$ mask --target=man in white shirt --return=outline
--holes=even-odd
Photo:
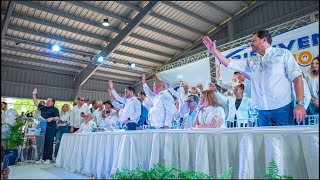
[[[138,95],[140,98],[142,102],[143,106],[144,106],[146,107],[148,111],[152,108],[153,105],[151,99],[146,96],[145,92],[142,91],[138,93]]]
[[[1,102],[1,115],[2,127],[1,129],[2,133],[2,138],[6,138],[9,135],[10,131],[9,125],[12,125],[16,123],[17,119],[19,116],[17,112],[17,111],[12,109],[8,111],[7,107],[7,103],[5,102]]]
[[[172,122],[175,111],[175,107],[174,100],[170,93],[165,89],[165,83],[162,81],[155,81],[153,86],[154,92],[151,91],[146,83],[145,73],[142,77],[143,88],[148,97],[153,101],[153,106],[150,110],[149,115],[149,120],[151,124],[154,128],[170,128],[171,122]]]
[[[238,85],[234,87],[234,95],[236,96],[225,96],[220,93],[221,92],[215,91],[215,95],[221,104],[228,107],[227,127],[234,127],[241,126],[241,124],[246,124],[250,122],[248,122],[249,116],[249,109],[251,105],[251,99],[247,97],[244,96],[244,85],[242,84],[238,84]]]
[[[81,124],[79,129],[75,132],[78,133],[84,133],[93,132],[97,127],[96,123],[91,119],[93,119],[91,113],[89,112],[90,113],[86,113],[84,116],[85,121]]]
[[[102,113],[104,109],[104,105],[102,101],[97,101],[97,108],[94,110],[93,115],[93,121],[96,122],[97,126],[100,126],[100,122],[102,121],[103,117],[102,118]]]
[[[184,116],[188,111],[188,105],[186,101],[188,100],[188,95],[190,95],[189,91],[187,90],[189,89],[187,85],[182,83],[184,82],[181,79],[180,84],[180,86],[178,90],[179,91],[176,91],[170,86],[167,88],[170,93],[178,99],[179,106],[178,111],[181,118],[182,120]],[[168,83],[165,84],[169,85]]]
[[[77,100],[77,105],[74,106],[71,112],[70,119],[70,132],[72,133],[76,131],[80,128],[81,123],[84,122],[84,118],[85,114],[91,113],[89,108],[84,102],[84,97],[78,97]]]
[[[203,37],[203,42],[208,49],[224,66],[234,70],[249,73],[251,80],[251,88],[252,106],[257,108],[259,112],[258,122],[259,126],[269,126],[273,124],[278,125],[287,125],[292,124],[292,113],[298,122],[301,122],[306,116],[306,112],[304,108],[302,73],[292,54],[289,50],[282,48],[274,48],[271,46],[272,40],[271,36],[268,31],[263,30],[255,32],[253,35],[251,46],[253,51],[258,55],[249,57],[245,59],[231,61],[224,57],[220,53],[216,48],[216,43],[207,36]],[[294,87],[297,99],[297,105],[293,111],[292,94],[292,88],[291,83],[294,82]]]
[[[123,121],[126,125],[128,128],[128,130],[136,130],[136,127],[138,122],[140,118],[141,112],[141,104],[139,100],[135,97],[135,90],[134,88],[130,86],[125,89],[125,94],[124,98],[120,97],[114,89],[113,87],[113,83],[110,79],[109,82],[109,88],[110,88],[115,99],[121,103],[125,104],[124,105],[122,116],[120,117],[120,121]]]

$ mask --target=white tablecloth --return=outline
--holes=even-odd
[[[319,133],[318,126],[301,127],[294,126],[290,127],[269,127],[247,128],[207,129],[179,130],[154,130],[115,132],[105,132],[82,134],[65,134],[63,135],[55,165],[72,172],[76,172],[90,176],[94,176],[98,178],[107,178],[118,169],[127,167],[133,169],[139,165],[143,168],[152,168],[154,163],[159,162],[169,165],[176,164],[185,171],[190,169],[210,174],[215,177],[230,166],[233,169],[232,178],[239,178],[243,179],[252,178],[265,178],[261,172],[265,170],[269,161],[273,159],[277,162],[281,175],[290,175],[297,179],[319,178]]]

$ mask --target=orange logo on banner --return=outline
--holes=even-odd
[[[311,62],[313,58],[313,56],[311,52],[307,51],[303,51],[298,54],[298,58],[297,59],[297,54],[293,54],[294,57],[298,63],[302,66],[308,66]]]

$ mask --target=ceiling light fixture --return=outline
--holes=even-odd
[[[102,25],[105,26],[110,26],[108,19],[104,19]]]
[[[103,62],[104,59],[101,55],[99,58],[98,56],[98,60],[97,58],[98,62],[101,62],[99,63]]]
[[[59,52],[60,48],[58,45],[53,45],[52,48],[52,50],[57,52],[58,50]]]
[[[128,63],[130,67],[134,69],[136,67],[135,63]]]

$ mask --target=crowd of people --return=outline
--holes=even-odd
[[[293,118],[298,123],[304,120],[307,115],[319,114],[319,57],[313,58],[308,75],[304,78],[298,65],[289,50],[271,47],[271,35],[266,31],[257,31],[253,36],[251,44],[253,51],[257,52],[257,56],[247,58],[243,60],[231,61],[221,55],[217,49],[215,42],[208,37],[204,37],[203,42],[208,49],[223,65],[236,71],[234,83],[228,84],[220,81],[207,83],[206,88],[201,83],[194,87],[188,87],[182,80],[178,89],[171,87],[169,83],[159,80],[154,81],[152,91],[147,85],[144,73],[142,79],[143,90],[136,95],[135,88],[130,86],[125,88],[124,97],[119,96],[113,86],[113,81],[109,81],[108,93],[110,97],[110,101],[95,100],[91,101],[91,109],[85,102],[85,98],[80,95],[72,108],[68,104],[64,104],[60,111],[54,106],[55,100],[49,97],[46,102],[42,101],[38,102],[36,97],[37,89],[32,92],[34,103],[41,112],[41,115],[47,122],[43,157],[38,162],[51,163],[53,159],[52,154],[56,158],[61,138],[64,133],[79,133],[106,130],[121,129],[134,130],[138,129],[185,128],[211,128],[236,127],[240,124],[247,126],[272,126],[293,125]],[[256,123],[249,112],[252,107],[258,110],[258,120]],[[53,149],[54,141],[56,145],[54,154]],[[2,111],[3,107],[6,103],[2,101]]]

